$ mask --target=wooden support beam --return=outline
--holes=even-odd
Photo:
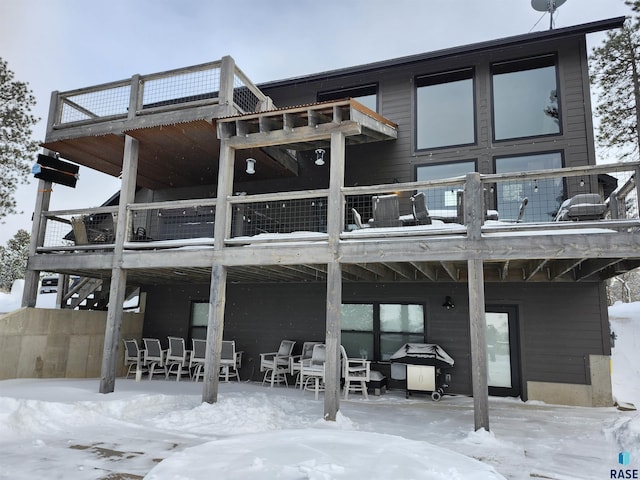
[[[222,342],[224,329],[224,312],[226,301],[227,267],[219,264],[213,264],[212,269],[210,287],[209,308],[208,317],[204,375],[202,401],[208,403],[213,403],[217,402]]]
[[[474,423],[476,431],[483,428],[489,431],[488,388],[486,330],[485,299],[483,272],[483,263],[481,259],[468,260],[468,279],[469,301],[470,329],[472,386],[474,403]]]
[[[579,259],[561,260],[555,262],[550,270],[550,281],[556,280],[561,277],[577,268],[585,259]]]
[[[385,266],[391,270],[405,279],[410,280],[415,280],[415,270],[404,263],[384,263]]]
[[[437,281],[437,270],[426,262],[411,262],[411,265],[431,281]]]
[[[335,421],[340,407],[340,369],[341,319],[342,285],[341,265],[337,262],[328,263],[327,282],[326,313],[326,333],[325,338],[326,352],[325,377],[324,419],[328,421]]]
[[[49,210],[52,188],[52,182],[39,179],[34,210],[29,249],[29,257],[32,258],[36,255],[37,248],[43,246],[46,226],[46,219],[42,216],[43,212]],[[21,303],[21,307],[35,307],[38,293],[40,271],[28,268],[25,273],[25,281]]]
[[[125,145],[123,158],[122,181],[118,210],[113,260],[105,336],[104,342],[101,374],[100,393],[114,392],[117,362],[117,351],[120,335],[126,289],[127,273],[122,267],[124,243],[128,235],[130,224],[126,205],[134,201],[139,148],[139,141],[128,135],[125,138]]]
[[[440,264],[450,278],[455,281],[459,281],[459,276],[460,272],[458,268],[451,262],[449,262],[441,261]]]
[[[503,263],[501,268],[499,271],[499,276],[501,280],[506,280],[508,276],[509,269],[509,265],[510,261],[508,260]]]
[[[525,276],[524,280],[529,281],[534,278],[537,273],[541,271],[543,267],[547,264],[549,260],[547,259],[543,259],[543,260],[535,262],[534,266],[530,270]]]
[[[597,274],[611,266],[619,262],[620,259],[586,259],[580,266],[580,268],[576,270],[576,281],[582,281],[587,279]]]

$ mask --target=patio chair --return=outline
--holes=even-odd
[[[370,379],[370,361],[359,358],[349,358],[343,346],[340,346],[342,358],[342,372],[344,379],[344,386],[345,400],[348,399],[348,395],[350,391],[355,392],[361,392],[366,400],[368,399],[367,384]]]
[[[596,220],[603,219],[606,211],[606,206],[603,202],[599,194],[595,193],[590,193],[586,194],[578,194],[564,201],[561,205],[555,218],[555,221],[573,221]]]
[[[176,380],[179,382],[183,374],[189,375],[187,355],[184,339],[179,337],[172,337],[168,337],[169,344],[169,348],[167,352],[165,367],[165,378],[168,379],[170,375],[176,375]]]
[[[290,358],[296,341],[282,340],[278,352],[260,353],[260,372],[265,372],[263,380],[263,385],[268,379],[272,388],[275,383],[280,383],[284,382],[288,387],[288,383],[286,375],[289,371]]]
[[[71,217],[71,223],[74,239],[75,245],[88,245],[89,243],[87,231],[86,226],[84,222],[84,218],[81,216],[79,217]]]
[[[299,385],[302,390],[303,386],[300,377],[300,372],[303,364],[309,364],[312,356],[314,346],[323,342],[304,342],[302,348],[301,354],[290,357],[290,370],[291,374],[295,376],[295,388]]]
[[[240,382],[239,373],[239,369],[241,368],[242,356],[242,351],[236,351],[235,341],[224,341],[223,339],[222,344],[220,366],[220,377],[225,379],[223,381],[228,382],[230,377],[234,377]]]
[[[324,391],[325,387],[325,372],[326,350],[325,344],[316,344],[313,348],[312,356],[309,362],[301,365],[300,376],[301,382],[303,386],[303,390],[315,391],[315,398],[317,401],[320,391]]]
[[[357,228],[360,229],[367,228],[371,226],[367,223],[363,223],[362,218],[359,212],[354,208],[351,208],[352,211],[354,222]]]
[[[165,355],[166,351],[162,349],[161,345],[159,340],[154,338],[144,338],[143,341],[145,346],[144,355],[144,363],[149,372],[149,380],[151,380],[156,368],[162,368],[164,371],[165,365]]]
[[[432,224],[432,220],[427,208],[426,199],[424,192],[419,192],[411,197],[412,212],[416,225],[427,225]]]
[[[192,350],[191,355],[189,361],[189,370],[191,371],[192,379],[197,382],[200,377],[204,378],[204,371],[206,351],[206,340],[198,339],[192,339]]]
[[[124,353],[124,366],[128,368],[126,376],[127,379],[133,370],[135,374],[137,371],[144,372],[148,369],[144,366],[144,350],[139,349],[138,344],[136,339],[123,339],[125,348]]]
[[[399,210],[398,197],[394,194],[390,194],[390,195],[372,196],[373,218],[371,222],[373,227],[397,227],[403,225],[400,219]]]

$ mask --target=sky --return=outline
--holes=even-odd
[[[294,388],[268,387],[255,382],[221,382],[216,404],[202,403],[202,382],[166,380],[155,374],[154,380],[117,379],[113,394],[98,394],[98,379],[16,379],[0,381],[0,480],[142,478],[149,480],[190,480],[299,479],[320,480],[343,479],[484,480],[505,479],[523,480],[532,478],[598,480],[609,478],[631,478],[640,468],[640,413],[611,407],[570,407],[510,398],[489,397],[490,430],[474,431],[473,398],[446,394],[439,402],[433,402],[428,395],[414,394],[407,400],[403,390],[391,390],[380,396],[352,394],[341,402],[336,422],[322,421],[323,399]],[[616,401],[640,405],[640,303],[617,304],[609,308],[611,327],[617,337],[612,353],[613,391]],[[620,452],[629,452],[629,464],[621,465],[618,460]]]
[[[209,62],[230,55],[254,83],[277,80],[462,45],[549,29],[549,16],[533,9],[530,0],[449,0],[442,2],[419,0],[322,0],[245,0],[241,2],[214,0],[95,0],[0,0],[0,56],[7,61],[17,80],[28,82],[36,97],[37,105],[33,112],[41,120],[34,130],[34,139],[44,140],[51,92],[71,90],[147,74]],[[77,189],[54,185],[51,209],[84,208],[100,205],[119,189],[119,181],[81,167]],[[559,9],[554,17],[556,29],[630,14],[623,0],[570,0]],[[30,231],[37,181],[20,188],[16,198],[22,214],[6,217],[0,228],[0,245],[4,245],[21,227]],[[587,37],[591,47],[601,42],[605,34],[594,34]]]

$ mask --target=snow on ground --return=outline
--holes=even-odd
[[[337,422],[322,421],[323,400],[291,388],[270,388],[247,382],[220,383],[218,403],[202,404],[202,383],[155,380],[117,380],[114,394],[98,394],[98,380],[39,379],[0,380],[0,479],[22,480],[37,478],[74,480],[97,479],[199,480],[210,479],[424,479],[610,479],[610,469],[640,468],[640,417],[637,412],[606,408],[569,407],[490,397],[490,432],[474,430],[473,399],[462,396],[446,396],[438,403],[418,394],[406,400],[403,391],[391,391],[379,397],[371,396],[368,401],[356,395],[342,402]],[[617,336],[613,357],[613,390],[618,401],[640,403],[639,359],[640,304],[612,306],[610,323]],[[617,463],[619,451],[630,451],[631,463],[623,468]]]

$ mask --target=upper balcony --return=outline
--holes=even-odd
[[[458,281],[465,279],[466,261],[480,256],[485,261],[487,276],[494,281],[567,281],[604,279],[640,266],[637,178],[640,162],[504,174],[472,175],[442,180],[347,187],[342,188],[344,224],[337,243],[340,255],[347,281],[405,280]],[[229,277],[235,281],[261,280],[304,281],[323,279],[326,272],[324,265],[331,254],[327,224],[328,189],[233,196],[226,198],[232,212],[222,247],[214,250],[215,198],[128,204],[124,265],[133,268],[130,279],[154,277],[154,282],[184,274],[204,281],[213,259],[235,267]],[[66,255],[41,255],[72,253],[96,258],[95,269],[109,269],[109,253],[114,249],[116,206],[92,209],[43,212],[42,223],[43,238],[38,248],[39,266],[65,270],[79,274],[92,277],[99,273],[86,270],[88,258],[76,260]],[[601,201],[594,205],[578,203],[571,211],[560,203],[568,190],[574,199],[593,191]],[[424,193],[428,210],[428,219],[411,206],[416,191]],[[391,208],[384,212],[375,204],[380,196],[391,196]]]
[[[121,175],[125,133],[145,142],[145,148],[141,148],[137,184],[141,187],[152,189],[187,186],[215,181],[217,170],[211,166],[211,159],[218,158],[219,144],[213,119],[243,113],[273,108],[270,99],[261,92],[236,65],[230,56],[215,62],[148,75],[135,75],[128,79],[66,92],[52,92],[46,139],[43,146],[71,161],[115,177]]]

